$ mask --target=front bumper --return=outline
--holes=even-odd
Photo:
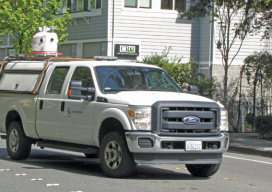
[[[144,164],[147,163],[173,163],[196,164],[217,164],[222,162],[222,153],[228,151],[229,141],[229,133],[221,133],[217,136],[201,137],[161,137],[157,135],[152,133],[136,132],[126,132],[125,136],[127,141],[128,147],[131,153],[133,153],[134,159],[136,163]],[[171,147],[167,148],[162,144],[169,143],[175,143],[182,144],[187,141],[200,141],[203,143],[217,143],[219,147],[217,148],[204,147],[202,150],[194,151],[186,151],[184,146],[175,148]],[[147,139],[151,141],[152,145],[147,147],[146,146],[142,146],[138,143],[142,139]]]

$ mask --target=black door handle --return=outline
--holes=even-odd
[[[65,106],[65,102],[63,100],[61,103],[61,111],[64,111]]]
[[[42,110],[43,106],[43,100],[40,100],[39,107],[40,110]]]

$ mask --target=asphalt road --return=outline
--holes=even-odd
[[[6,147],[5,140],[0,139],[0,191],[7,192],[69,192],[85,192],[106,191],[117,192],[130,191],[128,192],[139,191],[143,192],[150,191],[162,191],[173,192],[177,191],[186,192],[207,191],[211,192],[216,191],[244,191],[248,192],[253,191],[271,191],[272,185],[271,179],[272,173],[272,158],[265,155],[240,153],[240,152],[230,151],[224,154],[223,162],[218,172],[213,176],[209,178],[199,178],[191,176],[183,164],[172,164],[166,165],[162,164],[152,165],[137,165],[135,174],[129,178],[121,179],[115,179],[104,176],[97,160],[85,158],[82,154],[50,149],[46,149],[42,150],[35,146],[33,147],[29,159],[22,161],[15,161],[10,159],[6,151]]]

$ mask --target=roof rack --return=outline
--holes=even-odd
[[[100,60],[98,61],[106,60],[110,61],[117,60],[117,57],[105,56],[94,56],[94,60]]]
[[[49,61],[55,60],[56,61],[93,61],[97,60],[99,61],[106,60],[110,61],[117,60],[117,57],[99,56],[95,56],[94,59],[77,58],[65,57],[55,57],[55,55],[45,55],[47,56],[41,55],[40,56],[29,54],[10,54],[9,56],[5,57],[1,63],[0,64],[0,74],[1,72],[6,59],[11,59],[30,60],[42,60],[46,61],[44,65],[44,69],[43,69],[39,78],[32,93],[33,94],[37,94],[37,89],[38,91],[39,86],[47,68]]]

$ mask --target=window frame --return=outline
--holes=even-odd
[[[152,9],[152,0],[148,0],[150,1],[150,7],[140,7],[140,0],[135,0],[136,2],[136,7],[133,7],[125,6],[125,1],[127,0],[124,0],[124,8],[135,8],[140,9],[138,8],[143,9]]]
[[[172,9],[162,9],[162,1],[164,0],[161,0],[160,10],[161,9],[162,10],[166,10],[179,11],[175,9],[176,4],[176,0],[172,0]],[[189,2],[186,1],[188,0],[184,0],[185,2],[185,10],[186,12],[187,8]]]
[[[102,9],[102,0],[95,0],[95,7],[93,8],[91,8],[91,4],[90,0],[61,0],[61,6],[58,12],[56,13],[59,14],[64,14],[67,10],[67,8],[70,8],[70,13],[80,12],[89,11],[95,9]],[[85,7],[85,1],[87,1],[88,2],[87,9]],[[97,7],[98,3],[97,5],[97,2],[100,1],[100,7]],[[69,5],[71,2],[71,7],[68,7],[68,3]],[[79,7],[83,8],[81,9],[83,10],[79,10]],[[76,9],[73,9],[74,5]],[[82,5],[79,4],[83,3],[82,4]]]
[[[43,92],[47,95],[48,94],[58,95],[61,95],[64,88],[65,83],[65,79],[66,79],[68,75],[70,70],[70,66],[55,66],[52,71],[52,73],[51,73],[46,85],[45,92]],[[59,93],[49,92],[49,85],[50,87],[50,91],[52,90],[51,87],[52,83],[54,83],[56,82],[52,81],[54,82],[51,82],[51,80],[53,77],[55,69],[57,69],[58,68],[67,68],[67,71],[62,83],[61,90],[60,88]]]
[[[76,66],[73,70],[72,74],[71,75],[68,87],[70,88],[71,81],[76,79],[73,79],[75,72],[77,72],[76,70],[80,68],[85,68],[89,70],[91,79],[92,81],[93,86],[90,87],[95,87],[94,77],[93,76],[91,68],[87,66],[83,66],[79,65],[81,66]],[[86,93],[82,91],[82,94],[82,95],[86,96],[89,94],[84,95],[86,94],[83,94],[84,93]],[[87,88],[89,87],[84,87],[83,82],[82,80],[82,87]]]

